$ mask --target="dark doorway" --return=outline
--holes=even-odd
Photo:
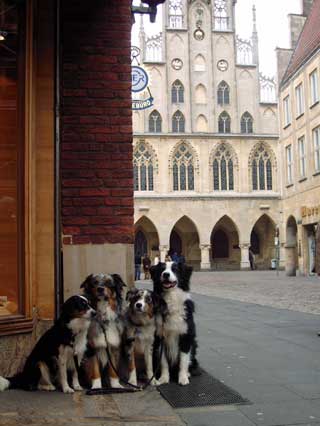
[[[175,253],[181,254],[182,252],[182,243],[181,239],[179,235],[176,231],[173,230],[171,233],[170,238],[170,248],[169,252],[170,256],[174,253],[177,252]]]
[[[229,256],[229,240],[227,235],[222,229],[218,229],[213,235],[212,242],[213,247],[212,251],[213,255],[213,258],[228,258]]]
[[[259,254],[260,252],[260,243],[258,234],[254,231],[256,230],[252,230],[250,239],[250,243],[251,249],[254,254]]]
[[[148,253],[147,248],[147,240],[143,232],[141,230],[137,232],[135,239],[135,254],[138,254],[142,256],[147,253]]]

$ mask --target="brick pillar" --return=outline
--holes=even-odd
[[[63,248],[65,297],[77,291],[82,279],[91,272],[101,272],[120,273],[126,281],[133,282],[133,182],[132,157],[131,78],[130,46],[131,42],[131,0],[96,0],[90,1],[68,0],[62,2],[61,29],[62,47],[61,68],[61,175]]]

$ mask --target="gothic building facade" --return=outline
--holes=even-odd
[[[274,258],[280,258],[280,266],[284,266],[284,240],[282,230],[283,221],[281,204],[278,143],[278,117],[275,84],[273,80],[262,75],[259,71],[258,38],[255,8],[252,12],[252,37],[248,40],[241,39],[236,35],[235,16],[236,0],[168,0],[163,8],[163,27],[160,35],[147,37],[141,24],[140,29],[140,62],[150,76],[149,88],[155,103],[150,109],[133,111],[134,140],[135,232],[135,250],[142,255],[147,251],[151,256],[160,255],[163,260],[167,252],[179,252],[197,269],[249,269],[249,246],[255,255],[255,263],[260,270],[270,268]],[[275,237],[280,229],[280,244],[275,248]]]

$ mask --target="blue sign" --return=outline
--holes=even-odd
[[[142,91],[147,87],[149,79],[147,74],[145,70],[139,66],[132,66],[132,92],[133,92],[137,93]]]
[[[149,98],[142,100],[132,100],[132,109],[135,110],[141,110],[149,108],[152,106],[153,106],[153,101],[154,101],[153,97],[149,97]]]

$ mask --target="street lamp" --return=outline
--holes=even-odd
[[[134,6],[133,4],[131,8],[133,16],[133,22],[134,20],[134,15],[135,13],[144,14],[149,14],[151,24],[152,23],[154,23],[156,18],[157,10],[157,6],[165,2],[165,0],[143,0],[140,5],[141,6]],[[143,4],[145,4],[148,6],[143,6]]]

